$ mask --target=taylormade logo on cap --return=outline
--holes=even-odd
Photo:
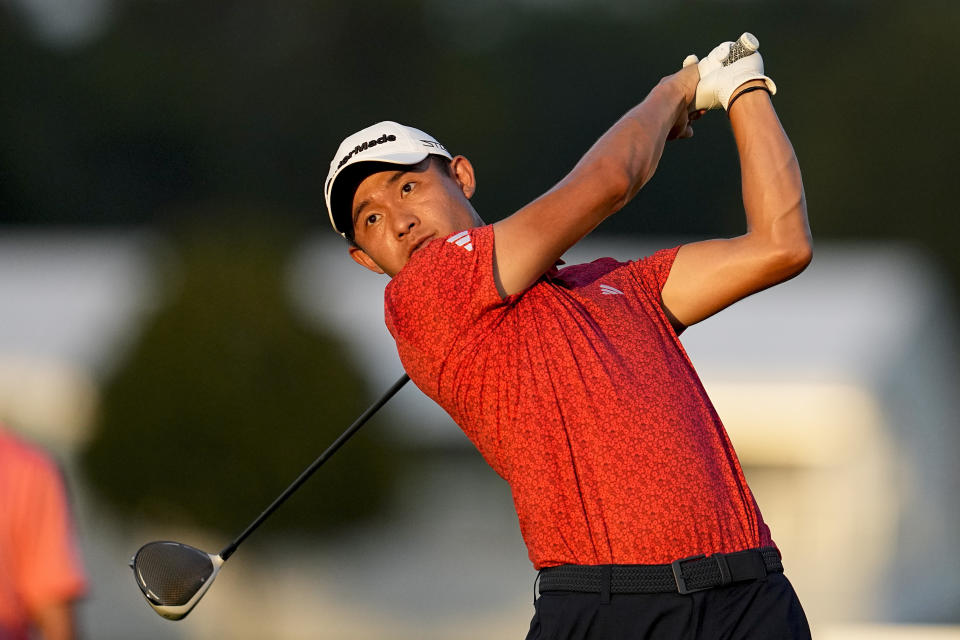
[[[388,142],[395,142],[397,139],[395,135],[389,134],[384,134],[374,140],[366,141],[361,144],[356,146],[353,150],[340,161],[338,165],[338,169],[348,162],[356,153],[359,153],[379,144],[384,144]]]
[[[401,165],[415,165],[431,154],[438,155],[451,159],[451,155],[444,146],[431,136],[423,131],[391,121],[383,121],[362,130],[344,139],[330,164],[330,168],[325,185],[325,200],[332,226],[340,235],[345,235],[345,228],[352,222],[348,211],[334,212],[334,188],[342,171],[355,164],[363,162],[377,162]],[[343,209],[344,204],[337,204],[338,208]],[[340,203],[342,199],[338,197],[336,202]]]

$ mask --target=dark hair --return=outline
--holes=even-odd
[[[352,246],[359,246],[355,243],[352,215],[352,208],[353,198],[359,185],[369,176],[382,171],[396,171],[401,165],[382,162],[359,162],[344,169],[336,178],[330,201],[334,219],[338,227]],[[428,161],[435,162],[437,168],[453,178],[451,160],[443,156],[431,154],[421,162],[411,166],[423,165]]]

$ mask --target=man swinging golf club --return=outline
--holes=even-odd
[[[772,105],[775,83],[765,76],[756,38],[745,33],[739,41],[722,43],[701,60],[689,55],[680,71],[664,78],[587,151],[570,173],[546,193],[496,224],[485,225],[469,202],[477,184],[471,163],[422,131],[387,121],[346,137],[334,157],[324,190],[333,228],[347,238],[354,261],[392,278],[385,292],[386,321],[411,380],[455,419],[494,470],[510,483],[523,537],[539,577],[539,594],[528,638],[809,638],[806,619],[723,426],[677,337],[683,330],[747,296],[799,274],[811,260],[811,242],[799,165]],[[691,243],[623,264],[609,258],[557,269],[558,258],[606,218],[624,206],[653,175],[667,140],[692,136],[691,121],[713,107],[727,110],[739,154],[747,232],[740,237]]]

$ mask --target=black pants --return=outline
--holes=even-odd
[[[542,593],[535,603],[535,614],[526,640],[810,640],[810,631],[806,618],[793,587],[782,573],[773,573],[760,580],[719,587],[686,595],[674,594],[613,594],[608,604],[600,603],[600,593],[550,592]]]

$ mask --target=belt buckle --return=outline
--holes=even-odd
[[[707,558],[703,553],[698,555],[692,556],[676,560],[671,563],[671,566],[678,592],[683,595],[705,590],[710,588],[710,586],[693,589],[688,589],[685,579],[682,572],[681,564],[687,562]]]

